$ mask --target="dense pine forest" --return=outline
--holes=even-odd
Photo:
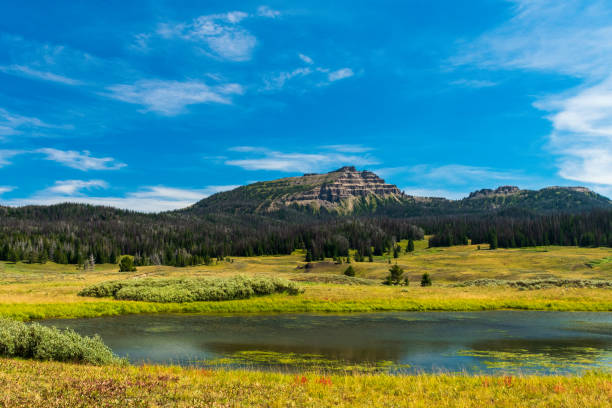
[[[425,234],[430,235],[429,246],[443,246],[466,244],[470,239],[473,244],[490,244],[492,248],[505,248],[544,245],[612,246],[612,210],[593,210],[575,214],[569,213],[536,214],[523,210],[510,209],[473,215],[435,215],[406,218],[380,215],[336,216],[287,210],[269,214],[238,214],[216,213],[197,214],[181,211],[157,214],[146,214],[80,204],[63,204],[45,207],[0,208],[0,260],[35,262],[53,261],[62,264],[83,264],[91,259],[97,263],[116,263],[121,255],[132,254],[136,265],[158,264],[184,266],[209,263],[214,259],[237,256],[288,254],[297,249],[305,249],[310,260],[348,256],[349,249],[357,249],[356,260],[363,261],[374,255],[391,254],[396,248],[395,243],[404,239],[422,239]]]

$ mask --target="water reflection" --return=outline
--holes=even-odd
[[[411,312],[335,315],[289,314],[212,316],[172,315],[137,315],[87,319],[48,321],[44,324],[69,327],[84,335],[100,334],[104,340],[117,354],[128,357],[132,362],[240,366],[255,368],[292,370],[316,367],[328,369],[372,369],[393,372],[436,371],[500,372],[511,371],[546,373],[571,373],[590,368],[609,369],[612,365],[612,313],[527,312],[498,311],[494,312],[446,313],[415,313]]]

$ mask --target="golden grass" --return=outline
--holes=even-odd
[[[3,390],[0,400],[0,407],[291,407],[510,407],[538,407],[597,408],[610,407],[612,399],[612,373],[593,373],[578,377],[570,376],[503,376],[428,375],[400,376],[377,374],[328,375],[321,373],[288,374],[239,370],[207,370],[154,366],[100,367],[60,363],[0,359],[0,384]]]
[[[161,311],[221,312],[298,311],[447,310],[533,309],[546,310],[612,310],[612,289],[579,289],[557,288],[527,291],[502,287],[493,288],[475,287],[458,288],[451,285],[455,282],[481,278],[520,279],[552,277],[578,279],[612,279],[612,262],[592,263],[612,255],[611,248],[545,247],[489,251],[473,245],[428,249],[425,241],[417,241],[415,253],[401,255],[397,260],[390,258],[405,269],[411,281],[411,287],[357,286],[304,283],[305,293],[297,297],[278,296],[263,299],[184,305],[155,306],[141,302],[122,302],[76,296],[78,291],[87,286],[101,281],[137,277],[211,277],[241,274],[252,276],[307,277],[315,273],[341,274],[348,265],[337,265],[330,261],[315,263],[314,267],[305,272],[302,253],[297,252],[291,255],[235,258],[212,265],[182,268],[163,266],[139,267],[136,273],[119,273],[116,265],[97,265],[95,271],[82,272],[74,266],[49,263],[44,265],[0,262],[0,315],[28,319],[37,317],[71,317]],[[380,280],[388,274],[388,257],[376,257],[375,262],[351,263],[357,271],[357,276]],[[422,272],[428,272],[432,277],[435,286],[423,289],[418,284]]]

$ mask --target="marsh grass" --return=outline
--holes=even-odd
[[[237,407],[417,407],[523,407],[608,408],[612,397],[612,373],[593,372],[580,376],[470,376],[458,374],[423,374],[410,376],[378,374],[332,374],[314,371],[289,374],[243,370],[203,369],[154,366],[129,366],[101,367],[51,362],[42,362],[0,359],[0,382],[3,386],[3,394],[0,398],[0,406],[13,408],[32,407],[220,407],[228,406]]]

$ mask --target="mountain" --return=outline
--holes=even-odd
[[[406,217],[426,215],[474,214],[513,209],[519,209],[533,213],[568,212],[580,212],[595,209],[612,208],[612,201],[584,187],[549,187],[538,190],[524,190],[514,186],[502,186],[495,189],[482,189],[471,193],[465,198],[458,200],[449,200],[444,198],[411,196],[404,193],[395,185],[389,184],[372,172],[366,170],[360,171],[350,165],[331,172],[322,174],[306,174],[302,176],[255,183],[213,195],[180,212],[195,214],[249,214],[272,215],[276,213],[298,212],[315,214],[356,215],[376,214],[398,217]]]
[[[539,190],[523,190],[513,186],[479,190],[460,200],[407,195],[370,171],[359,171],[352,167],[344,167],[326,174],[310,174],[251,184],[213,195],[185,209],[155,214],[146,214],[107,207],[81,204],[63,204],[48,206],[0,207],[0,260],[82,264],[87,257],[94,255],[96,263],[117,262],[119,255],[132,254],[137,265],[161,264],[179,266],[209,263],[212,257],[288,254],[298,249],[305,249],[316,259],[348,255],[349,247],[363,256],[368,254],[381,255],[390,251],[398,239],[422,239],[425,234],[431,235],[430,246],[454,245],[471,239],[473,243],[491,243],[494,235],[500,247],[548,245],[612,246],[612,204],[610,200],[583,187],[550,187]]]

